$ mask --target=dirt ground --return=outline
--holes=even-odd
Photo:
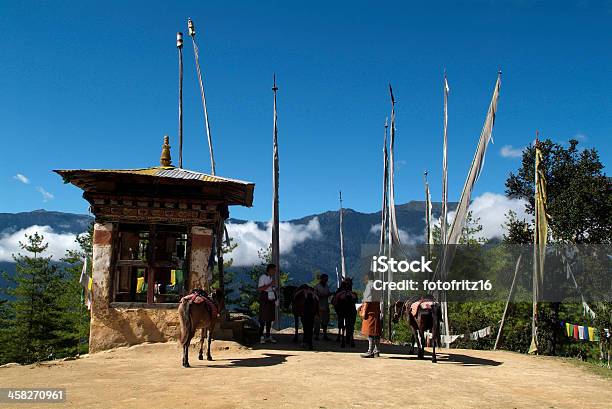
[[[406,354],[404,348],[384,344],[383,355],[377,359],[363,359],[357,354],[367,348],[361,339],[355,350],[343,351],[333,342],[318,341],[317,351],[304,351],[290,341],[290,335],[278,335],[279,344],[258,346],[251,349],[226,341],[213,341],[213,362],[198,361],[195,346],[190,353],[191,368],[185,369],[180,366],[180,351],[176,343],[141,345],[98,353],[73,361],[58,361],[37,365],[0,368],[0,387],[66,387],[67,401],[63,404],[51,404],[46,407],[95,408],[527,408],[612,408],[612,381],[599,377],[558,359],[529,356],[504,351],[442,350],[437,365]],[[3,407],[45,407],[40,405],[14,404]]]

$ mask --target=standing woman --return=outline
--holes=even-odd
[[[360,356],[364,358],[371,358],[378,357],[380,353],[380,338],[382,333],[381,312],[382,291],[374,289],[374,273],[370,271],[363,277],[366,284],[363,295],[363,303],[359,309],[359,313],[362,319],[362,334],[368,337],[369,348],[367,352]]]

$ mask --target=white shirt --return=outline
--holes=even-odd
[[[363,301],[366,302],[381,302],[382,300],[382,293],[380,290],[376,290],[374,287],[374,281],[369,279],[364,290],[363,295]]]
[[[273,280],[268,274],[263,274],[259,277],[258,284],[258,288],[271,284]],[[267,292],[269,301],[270,300],[274,300],[275,298],[274,289],[272,285],[265,290]]]

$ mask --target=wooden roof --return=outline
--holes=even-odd
[[[211,175],[172,166],[158,166],[148,168],[111,170],[107,169],[71,170],[53,170],[63,177],[64,183],[70,183],[84,190],[85,193],[124,193],[154,195],[163,192],[171,192],[175,195],[205,200],[209,199],[222,201],[229,205],[240,205],[251,207],[253,199],[254,183]]]

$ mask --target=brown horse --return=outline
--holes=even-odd
[[[418,353],[418,358],[423,360],[426,341],[424,331],[429,330],[432,334],[432,363],[437,363],[436,352],[436,347],[440,339],[440,335],[439,326],[442,321],[440,305],[430,296],[426,296],[420,299],[413,299],[406,301],[397,301],[394,306],[393,322],[397,323],[402,316],[404,316],[410,327],[417,343]],[[411,309],[412,304],[418,301],[423,301],[430,302],[430,308],[425,308],[420,304],[415,315],[412,314]]]
[[[341,342],[341,348],[345,348],[347,343],[350,347],[355,347],[354,336],[354,330],[357,312],[355,307],[358,297],[352,290],[352,278],[347,277],[342,280],[339,288],[333,298],[332,303],[337,314],[338,326],[338,337],[337,341]]]
[[[319,300],[313,288],[305,284],[298,287],[292,286],[286,286],[282,287],[283,303],[283,308],[288,310],[291,306],[291,311],[294,316],[295,334],[294,332],[293,342],[298,342],[298,335],[299,319],[301,318],[303,330],[302,345],[311,350],[313,349],[313,336],[314,322],[315,318],[318,314],[319,304]]]
[[[181,332],[180,340],[183,350],[182,366],[186,368],[190,366],[188,356],[190,343],[198,328],[202,329],[200,342],[200,346],[198,359],[203,361],[203,346],[205,338],[207,338],[207,348],[206,352],[207,360],[211,361],[212,357],[210,351],[213,331],[217,320],[216,314],[212,313],[210,308],[205,301],[197,305],[185,297],[181,301],[178,309]],[[216,305],[218,312],[223,308],[223,292],[219,289],[215,289],[209,296]]]

